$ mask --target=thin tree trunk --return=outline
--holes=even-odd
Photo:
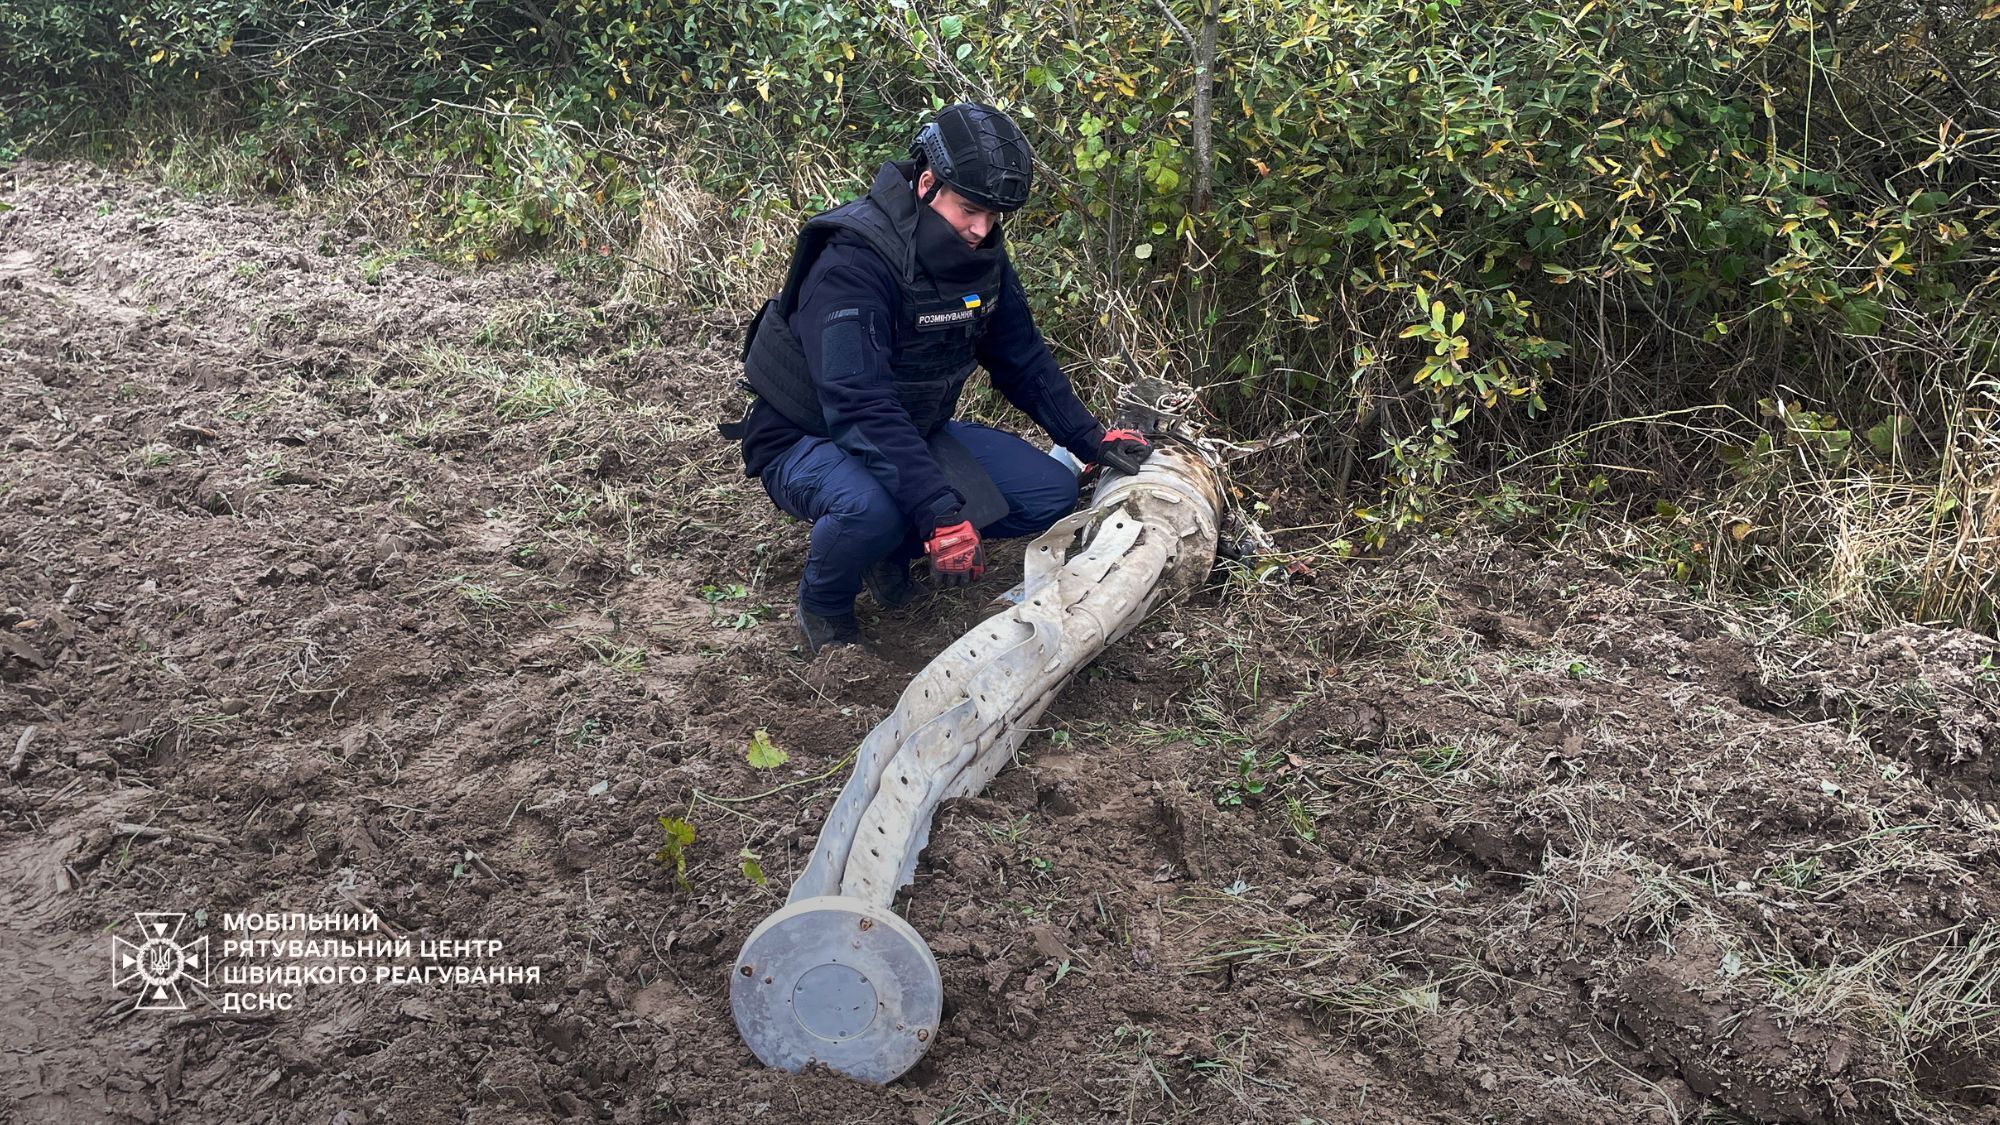
[[[1218,0],[1205,0],[1196,50],[1191,129],[1195,163],[1191,210],[1197,217],[1207,212],[1211,203],[1213,163],[1213,99],[1214,71],[1218,42]]]

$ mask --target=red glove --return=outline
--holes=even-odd
[[[937,527],[924,545],[933,581],[940,587],[962,587],[980,579],[984,569],[984,552],[979,533],[969,521],[963,520],[954,524]]]
[[[1129,475],[1136,475],[1140,470],[1140,466],[1153,452],[1153,447],[1142,433],[1125,429],[1111,429],[1106,432],[1100,443],[1096,461],[1110,470]]]

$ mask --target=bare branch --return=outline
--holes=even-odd
[[[1155,5],[1162,15],[1175,30],[1191,52],[1199,52],[1199,48],[1195,37],[1190,31],[1185,24],[1176,17],[1165,0],[1154,0]]]

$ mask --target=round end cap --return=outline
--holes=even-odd
[[[861,1081],[884,1085],[912,1068],[935,1039],[942,1007],[942,982],[932,951],[911,926],[894,912],[847,896],[821,896],[790,904],[768,917],[751,932],[731,970],[731,1008],[742,1038],[763,1064],[795,1073],[816,1062]]]

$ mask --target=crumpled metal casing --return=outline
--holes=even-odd
[[[1193,440],[1161,439],[1139,474],[1101,479],[1089,506],[1053,526],[1027,548],[1023,582],[998,600],[998,611],[953,643],[912,679],[893,712],[864,739],[853,770],[783,908],[753,931],[735,965],[731,1002],[740,1031],[762,1062],[794,1071],[816,1061],[867,1082],[885,1083],[905,1072],[935,1040],[941,985],[929,949],[892,909],[895,894],[910,881],[941,801],[978,793],[1011,760],[1038,718],[1073,674],[1139,624],[1164,595],[1205,578],[1214,565],[1224,499],[1219,462]]]

